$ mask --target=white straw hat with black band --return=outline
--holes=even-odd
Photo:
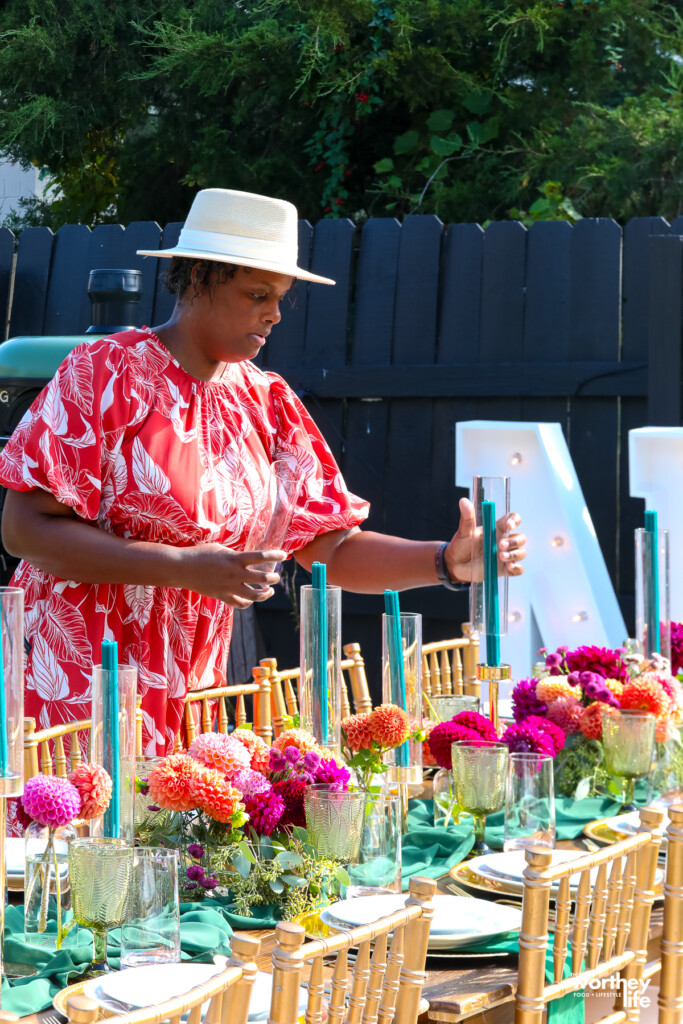
[[[298,220],[296,208],[289,202],[255,194],[226,189],[206,189],[197,193],[179,237],[177,245],[172,248],[154,251],[138,250],[139,255],[169,258],[175,256],[231,263],[241,266],[262,269],[308,281],[331,285],[336,284],[333,280],[312,273],[298,266]]]

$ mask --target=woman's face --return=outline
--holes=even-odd
[[[191,323],[193,340],[207,359],[219,362],[238,362],[255,357],[264,345],[272,327],[280,321],[280,302],[291,287],[294,279],[289,276],[258,269],[237,267],[233,277],[200,290],[196,297],[191,288],[182,299],[182,314]]]

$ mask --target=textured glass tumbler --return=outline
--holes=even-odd
[[[636,779],[646,777],[651,770],[653,764],[656,720],[654,715],[646,712],[624,709],[619,711],[604,712],[602,716],[602,740],[606,770],[610,775],[624,780],[623,802],[625,810],[635,810],[634,795]]]
[[[458,740],[451,748],[455,797],[461,808],[473,816],[475,842],[473,853],[478,854],[491,852],[484,839],[486,816],[500,810],[504,805],[509,758],[508,748],[505,744],[491,742],[474,745]]]
[[[456,715],[463,711],[479,712],[480,706],[479,698],[471,695],[460,694],[458,695],[433,695],[425,699],[425,709],[430,719],[440,722],[450,721]]]
[[[139,847],[134,851],[133,878],[128,919],[122,924],[121,939],[121,968],[134,967],[150,964],[180,962],[180,931],[178,885],[178,851],[149,847]]]
[[[304,795],[305,804],[306,826],[310,842],[321,856],[337,859],[345,863],[355,863],[359,859],[363,830],[366,800],[366,793],[361,791],[333,791],[328,784],[314,784],[306,787]]]
[[[555,821],[553,759],[548,755],[529,753],[510,753],[505,796],[504,835],[504,851],[524,849],[530,846],[544,846],[551,849],[555,846]]]
[[[122,840],[102,837],[77,839],[70,843],[68,856],[69,874],[71,886],[73,915],[77,923],[91,930],[93,937],[93,960],[84,977],[95,977],[108,972],[107,955],[107,932],[121,925],[127,918],[134,866],[134,848]]]
[[[346,898],[382,893],[401,891],[401,841],[402,831],[400,798],[394,795],[367,795],[365,806],[361,843],[357,863],[348,864],[350,883],[346,893]]]

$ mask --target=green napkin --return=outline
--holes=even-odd
[[[410,876],[421,875],[432,878],[437,878],[448,873],[449,868],[459,863],[465,858],[472,848],[474,840],[471,828],[466,825],[433,826],[433,800],[413,800],[410,804],[407,833],[402,837],[402,889],[407,890]]]
[[[5,960],[34,965],[38,973],[31,977],[12,980],[2,979],[2,1009],[24,1016],[51,1006],[54,995],[63,988],[76,981],[92,961],[92,939],[89,931],[79,926],[72,928],[65,938],[62,949],[57,953],[27,944],[24,940],[23,907],[11,906],[6,908],[5,931]],[[183,959],[210,962],[214,954],[230,955],[230,939],[233,929],[227,913],[216,901],[208,900],[199,903],[180,903],[181,954]],[[117,969],[120,964],[120,929],[113,929],[108,936],[109,963]],[[56,921],[48,921],[48,930],[56,933]]]

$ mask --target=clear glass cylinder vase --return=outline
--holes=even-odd
[[[421,614],[400,612],[400,639],[402,650],[403,674],[395,670],[392,661],[394,646],[391,642],[390,632],[394,616],[382,615],[382,694],[383,702],[397,705],[405,710],[409,718],[411,734],[422,728],[422,618]],[[422,742],[410,740],[401,746],[388,751],[384,759],[390,767],[387,779],[389,783],[407,783],[417,785],[422,784]]]
[[[109,772],[113,782],[113,792],[110,806],[103,816],[91,822],[91,837],[103,837],[110,833],[112,838],[119,838],[130,844],[134,839],[135,792],[136,768],[136,731],[137,669],[133,666],[119,666],[114,680],[110,678],[115,674],[97,665],[93,667],[91,747],[91,760],[102,765]],[[112,685],[118,693],[118,730],[113,723],[106,698],[112,692]]]
[[[300,669],[299,702],[301,725],[312,733],[320,745],[334,751],[339,751],[341,742],[341,588],[329,585],[321,594],[312,586],[302,586],[300,590],[301,619],[300,624]]]
[[[444,827],[459,823],[461,810],[456,798],[452,771],[441,768],[435,774],[433,780],[433,818],[435,827]]]
[[[659,529],[653,532],[640,528],[635,530],[636,586],[636,634],[640,653],[649,658],[658,653],[670,660],[671,656],[671,630],[669,578],[669,540],[668,531]]]
[[[72,824],[52,829],[33,822],[25,830],[24,923],[25,940],[28,944],[55,951],[61,945],[60,932],[64,925],[66,912],[71,909],[71,893],[68,868],[68,851],[70,842],[78,836]]]

